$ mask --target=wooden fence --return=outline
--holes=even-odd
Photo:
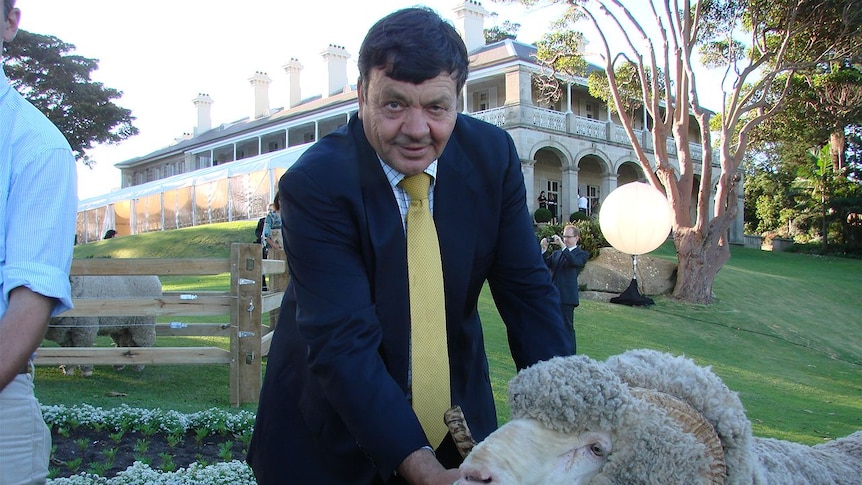
[[[268,354],[270,340],[287,281],[286,265],[283,250],[269,256],[279,259],[262,259],[260,246],[256,244],[233,243],[229,259],[208,258],[192,259],[90,259],[73,261],[71,275],[215,275],[230,272],[230,292],[199,291],[165,292],[159,298],[99,299],[73,299],[75,308],[61,315],[71,317],[106,316],[215,316],[230,313],[230,324],[191,324],[185,325],[157,324],[157,336],[229,336],[230,350],[213,347],[92,347],[88,348],[40,347],[33,362],[37,365],[133,365],[230,364],[230,403],[235,406],[258,401],[262,380],[261,356]],[[262,293],[262,275],[267,275],[269,291]],[[271,314],[266,326],[262,324],[262,314]]]

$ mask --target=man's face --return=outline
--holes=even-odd
[[[385,163],[407,176],[421,173],[442,153],[453,130],[456,120],[457,93],[455,81],[447,72],[420,84],[398,81],[386,76],[382,69],[374,68],[359,89],[359,116],[363,122],[366,138]]]
[[[20,20],[20,11],[14,7],[15,2],[9,3],[10,11],[3,18],[2,29],[2,35],[0,35],[0,55],[2,55],[2,48],[3,42],[9,42],[13,40],[17,33],[19,20]],[[6,14],[6,7],[4,3],[3,13]]]
[[[574,231],[570,229],[565,229],[562,237],[565,245],[567,248],[571,248],[577,245],[579,237],[574,236]]]

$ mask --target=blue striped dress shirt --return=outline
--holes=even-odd
[[[10,86],[5,74],[0,68],[0,192],[0,287],[0,316],[7,311],[9,293],[16,287],[25,286],[34,292],[57,300],[51,316],[64,312],[72,307],[69,277],[75,233],[77,206],[77,189],[75,160],[67,140],[49,120]]]

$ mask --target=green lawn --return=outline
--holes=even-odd
[[[584,300],[575,314],[579,353],[599,359],[634,348],[651,348],[689,356],[700,364],[712,366],[730,388],[740,393],[756,434],[812,444],[862,429],[862,325],[858,316],[862,293],[862,261],[785,253],[776,253],[733,247],[731,260],[720,272],[713,287],[717,303],[707,306],[683,304],[658,296],[655,305],[644,309]],[[128,369],[119,373],[108,367],[97,367],[93,378],[64,377],[54,368],[38,368],[36,384],[37,396],[45,404],[85,402],[108,408],[124,403],[139,407],[159,407],[188,412],[214,407],[228,407],[228,370],[226,366],[196,366],[148,366],[141,374]],[[227,257],[231,241],[246,242],[253,240],[254,221],[209,226],[119,238],[78,247],[75,257]],[[507,382],[514,374],[504,329],[487,291],[480,301],[493,384],[498,403],[498,415],[501,422],[509,417],[505,402]],[[178,277],[164,279],[165,290],[227,289],[227,278],[223,276],[193,279]],[[228,345],[226,338],[171,338],[158,341],[159,346]],[[675,258],[672,245],[666,244],[655,253],[662,257]],[[110,398],[111,391],[128,395]],[[100,340],[99,345],[109,345],[108,340]]]

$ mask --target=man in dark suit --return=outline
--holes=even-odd
[[[544,257],[545,262],[551,272],[553,284],[559,289],[562,315],[570,323],[572,340],[576,347],[576,339],[574,325],[574,310],[579,304],[578,276],[585,266],[589,258],[589,253],[578,246],[580,235],[580,229],[575,224],[567,224],[564,228],[562,238],[554,233],[552,243],[558,245],[560,249],[548,253],[549,242],[547,238],[543,238],[540,244]]]
[[[476,300],[487,281],[507,330],[512,357],[518,369],[574,350],[559,309],[559,299],[536,246],[519,158],[511,138],[501,129],[458,113],[458,96],[466,81],[468,59],[464,44],[452,26],[428,9],[414,8],[397,11],[376,23],[366,36],[359,53],[359,111],[345,127],[315,143],[279,181],[285,246],[291,277],[271,346],[248,460],[260,484],[452,484],[458,477],[459,457],[450,436],[431,444],[411,406],[411,326],[405,224],[409,196],[398,184],[403,178],[423,173],[431,175],[430,204],[439,242],[445,300],[445,314],[452,404],[460,405],[475,439],[483,439],[498,426]]]

